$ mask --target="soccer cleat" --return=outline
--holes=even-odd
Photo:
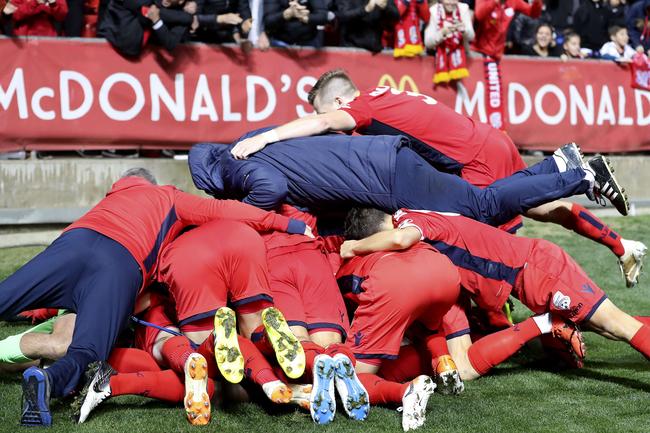
[[[273,403],[280,404],[287,404],[291,402],[293,397],[291,388],[286,384],[279,380],[272,381],[262,384],[262,389],[265,394]]]
[[[370,407],[368,393],[357,376],[352,362],[348,356],[338,353],[333,358],[335,369],[335,386],[343,404],[343,407],[349,418],[360,421],[364,420],[367,418]]]
[[[335,380],[336,368],[333,358],[328,355],[320,354],[315,357],[313,369],[313,384],[312,391],[310,395],[310,414],[315,423],[320,424],[328,424],[333,420],[336,412],[335,390]]]
[[[310,398],[313,387],[311,384],[288,384],[289,387],[292,393],[290,403],[296,405],[305,410],[310,411]]]
[[[214,347],[215,359],[219,370],[225,379],[229,382],[235,384],[241,382],[244,376],[244,360],[239,347],[235,312],[231,309],[227,307],[222,307],[217,310],[214,319]]]
[[[601,155],[598,155],[588,161],[589,169],[594,175],[595,181],[595,185],[593,190],[594,196],[588,195],[589,198],[600,202],[603,206],[605,201],[599,200],[603,197],[607,198],[617,210],[620,213],[625,216],[629,211],[629,204],[627,196],[624,189],[620,185],[614,175],[614,170],[608,159]]]
[[[556,165],[558,165],[558,159],[562,161],[565,165],[564,170],[562,170],[562,166],[557,168],[561,171],[569,170],[577,168],[584,168],[585,164],[581,150],[577,144],[573,142],[566,144],[558,149],[552,154],[556,162]]]
[[[626,287],[632,287],[637,284],[643,265],[643,260],[647,252],[647,246],[641,242],[631,240],[621,239],[625,252],[619,259],[619,265],[622,274],[626,282]]]
[[[584,360],[586,353],[586,349],[582,334],[575,324],[569,322],[558,316],[552,315],[551,318],[552,325],[551,334],[556,338],[564,341],[571,349],[580,360]]]
[[[269,341],[274,350],[278,362],[282,369],[289,378],[294,379],[301,377],[304,373],[306,361],[303,347],[291,331],[283,315],[277,308],[270,307],[262,310],[262,321]]]
[[[430,377],[422,375],[415,378],[408,387],[402,399],[402,406],[397,410],[402,412],[402,426],[404,431],[414,430],[422,426],[426,419],[426,409],[429,398],[434,392],[436,386]]]
[[[185,390],[184,405],[187,418],[190,424],[195,425],[206,425],[210,422],[211,416],[211,405],[210,398],[207,391],[208,379],[208,368],[206,359],[203,355],[196,353],[191,353],[185,363],[184,369],[185,381]]]
[[[52,419],[49,405],[50,399],[50,384],[48,375],[44,370],[37,367],[30,367],[23,373],[22,386],[23,393],[22,398],[22,413],[20,423],[23,426],[52,426]]]
[[[79,424],[84,423],[92,411],[100,404],[111,396],[112,392],[110,386],[110,377],[116,374],[115,370],[105,361],[99,361],[90,364],[86,372],[86,384],[73,403],[73,407],[79,407],[73,412]]]
[[[457,369],[457,366],[450,355],[444,355],[439,357],[435,371],[435,379],[438,391],[440,393],[444,395],[458,395],[464,391],[464,384]]]

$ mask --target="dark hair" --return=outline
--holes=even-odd
[[[608,28],[608,33],[610,37],[615,36],[620,30],[625,29],[627,28],[616,25],[613,25]]]
[[[387,214],[377,209],[369,208],[352,208],[347,214],[344,225],[344,235],[347,240],[356,240],[365,238],[382,230],[380,228]]]
[[[571,30],[564,33],[564,43],[568,42],[569,39],[575,37],[581,38],[580,37],[580,35],[576,32]]]
[[[321,75],[308,94],[308,102],[313,106],[315,98],[318,94],[325,95],[332,98],[338,95],[331,95],[335,83],[343,84],[345,92],[356,91],[357,88],[345,70],[339,68],[338,69],[331,70]]]
[[[154,185],[157,185],[157,181],[155,177],[150,170],[142,167],[134,167],[136,168],[131,168],[122,173],[121,178],[130,177],[139,177],[144,179]]]
[[[553,27],[550,23],[546,22],[542,22],[538,24],[535,29],[535,35],[538,33],[539,29],[543,28],[544,27],[548,27],[552,34],[554,32],[554,28]]]

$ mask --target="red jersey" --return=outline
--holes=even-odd
[[[538,18],[541,14],[543,5],[542,0],[535,0],[530,4],[523,0],[507,0],[503,1],[495,0],[476,0],[475,9],[475,28],[476,36],[472,44],[472,49],[486,55],[498,60],[502,57],[505,49],[506,37],[508,28],[516,12],[520,12],[533,18]]]
[[[17,8],[12,17],[14,27],[13,31],[16,36],[57,36],[57,32],[55,26],[55,21],[61,22],[66,17],[68,10],[66,0],[57,0],[52,5],[40,3],[36,0],[12,0],[11,3]]]
[[[461,278],[461,285],[472,294],[473,298],[481,308],[492,310],[501,309],[511,292],[520,272],[526,264],[535,243],[534,239],[517,237],[498,229],[460,215],[425,211],[417,211],[401,209],[393,215],[394,226],[399,228],[416,227],[422,234],[422,240],[446,256],[458,267]]]
[[[78,220],[69,226],[64,231],[79,228],[91,229],[118,242],[127,249],[138,263],[143,273],[143,287],[149,283],[157,268],[159,253],[167,244],[177,237],[186,226],[199,225],[218,218],[240,221],[259,231],[278,230],[289,231],[290,219],[237,201],[201,198],[181,191],[172,186],[156,186],[139,177],[126,177],[115,182],[105,198]],[[304,224],[292,221],[292,229],[304,228]]]
[[[411,139],[410,146],[431,164],[447,172],[459,173],[464,165],[472,161],[483,147],[489,133],[492,129],[489,125],[481,123],[458,113],[429,96],[412,92],[402,92],[384,85],[372,90],[363,92],[352,101],[340,109],[351,115],[356,123],[355,132],[371,135],[404,135]]]

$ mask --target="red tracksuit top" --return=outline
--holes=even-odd
[[[472,49],[486,55],[498,60],[503,56],[505,48],[506,38],[508,28],[516,12],[520,12],[533,18],[538,18],[541,14],[543,5],[542,0],[535,0],[530,4],[523,0],[505,0],[503,3],[498,0],[476,0],[475,7],[475,28],[476,36],[472,44]]]
[[[156,272],[159,253],[170,242],[178,236],[185,227],[202,224],[218,218],[235,220],[246,224],[259,231],[278,230],[289,231],[290,219],[272,212],[268,212],[240,202],[229,200],[206,199],[183,192],[172,186],[156,186],[139,177],[126,177],[115,182],[105,198],[78,220],[69,226],[64,231],[80,228],[91,229],[118,242],[127,249],[138,263],[143,273],[143,287],[149,283]],[[292,229],[300,230],[295,224],[291,224]],[[299,223],[303,230],[305,225]]]
[[[535,239],[518,237],[461,215],[428,211],[417,211],[401,209],[393,215],[394,226],[399,228],[414,227],[421,231],[423,241],[448,257],[458,269],[461,279],[461,285],[469,292],[480,307],[489,310],[500,310],[510,294],[520,272],[525,266],[535,244]]]
[[[53,21],[62,22],[68,13],[67,0],[58,0],[52,5],[40,3],[36,0],[12,0],[11,2],[17,9],[12,15],[15,36],[57,36],[57,32]]]

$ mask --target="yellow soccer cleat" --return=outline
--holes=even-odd
[[[188,357],[184,368],[185,376],[185,393],[184,404],[187,418],[191,425],[206,425],[210,422],[211,416],[211,403],[207,390],[208,376],[207,361],[201,354],[193,353]]]
[[[214,350],[216,362],[220,372],[227,381],[235,384],[241,382],[244,376],[244,360],[239,347],[236,320],[235,312],[231,309],[227,307],[222,307],[216,311],[214,321],[214,340],[215,346]]]
[[[262,321],[269,341],[274,350],[278,362],[282,369],[289,378],[296,379],[303,375],[305,368],[305,354],[302,346],[290,329],[288,324],[282,314],[277,308],[271,307],[262,310]]]

